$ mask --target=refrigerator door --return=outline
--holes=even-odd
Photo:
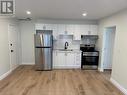
[[[34,37],[35,43],[35,47],[52,47],[53,43],[53,36],[50,34],[45,34],[47,33],[43,34],[35,34]]]
[[[39,48],[35,48],[35,64],[36,70],[52,70],[52,48],[41,48],[37,47]]]

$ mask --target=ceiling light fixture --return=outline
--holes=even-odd
[[[83,17],[87,16],[87,13],[83,13],[82,16],[85,16]]]
[[[31,13],[30,11],[26,11],[26,12],[29,16]]]

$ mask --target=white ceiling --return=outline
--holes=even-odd
[[[124,9],[127,8],[127,0],[15,0],[16,2],[16,17],[20,18],[27,17],[26,13],[26,9],[27,10],[31,11],[32,14],[31,15],[32,18],[45,19],[72,19],[76,20],[76,19],[80,20],[87,19],[95,20],[98,19],[111,15]],[[87,17],[83,17],[82,14],[83,12],[87,12],[88,13]]]

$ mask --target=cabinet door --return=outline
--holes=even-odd
[[[67,27],[67,34],[69,35],[73,35],[74,34],[75,26],[76,25],[69,25],[65,26]]]
[[[57,68],[55,67],[58,66],[57,57],[57,52],[55,51],[53,51],[53,68]]]
[[[81,40],[81,36],[80,25],[75,25],[74,34],[74,40]]]
[[[57,55],[57,63],[55,67],[58,68],[65,68],[66,67],[65,54],[64,52],[58,52]]]
[[[35,29],[38,30],[52,30],[52,25],[50,24],[35,24]]]
[[[65,56],[66,58],[66,67],[69,68],[74,68],[75,67],[74,63],[75,65],[74,54],[74,53],[67,52]]]
[[[90,25],[90,35],[97,35],[98,33],[98,26],[96,25]]]
[[[81,52],[77,52],[76,54],[75,52],[75,65],[77,68],[81,68]]]
[[[67,32],[66,27],[67,26],[63,24],[59,24],[58,27],[58,32],[59,36],[61,34],[66,34]]]
[[[53,39],[56,40],[57,40],[58,34],[58,28],[57,24],[52,24],[53,35]]]
[[[80,29],[81,35],[88,35],[89,29],[89,25],[80,25]]]
[[[52,30],[52,24],[45,24],[44,26],[44,30]]]
[[[45,24],[35,24],[35,30],[44,30],[45,26]]]

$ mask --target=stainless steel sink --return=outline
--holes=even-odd
[[[73,51],[73,49],[58,49],[61,51]]]

